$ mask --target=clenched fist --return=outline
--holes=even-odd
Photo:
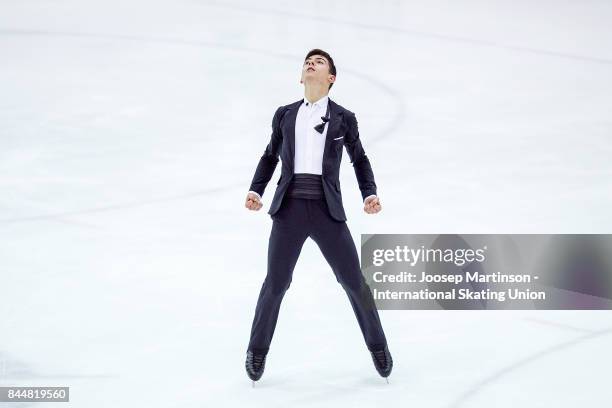
[[[245,207],[249,209],[250,210],[257,211],[261,209],[263,205],[261,201],[257,195],[250,192],[247,195],[245,202]]]
[[[374,214],[379,212],[382,208],[378,196],[373,196],[375,197],[369,197],[365,200],[364,205],[364,211],[369,214]]]

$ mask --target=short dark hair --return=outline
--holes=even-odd
[[[304,60],[305,61],[310,57],[313,55],[320,55],[324,57],[328,60],[329,66],[329,73],[332,75],[336,76],[336,68],[333,60],[331,56],[326,52],[320,49],[313,49],[309,51]],[[333,83],[330,83],[328,90],[333,86]]]

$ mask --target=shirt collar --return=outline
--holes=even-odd
[[[325,109],[326,109],[329,98],[328,95],[326,95],[311,104],[316,107],[321,107]],[[306,97],[304,97],[303,102],[306,106],[310,107],[311,103],[310,103]]]

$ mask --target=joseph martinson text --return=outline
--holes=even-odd
[[[382,272],[374,272],[372,276],[374,284],[400,284],[397,288],[383,290],[373,287],[373,293],[375,300],[495,300],[501,302],[508,300],[546,300],[546,292],[538,291],[522,288],[511,287],[501,290],[484,289],[478,290],[471,287],[451,287],[454,285],[459,286],[464,283],[469,284],[495,283],[500,284],[528,284],[537,281],[538,277],[525,274],[510,275],[498,273],[484,274],[477,272],[466,272],[462,274],[428,274],[424,271],[419,274],[410,272],[401,272],[397,274],[386,274]],[[413,290],[403,290],[401,286],[418,283],[425,284],[446,284],[452,286],[441,290],[432,290],[428,288]]]

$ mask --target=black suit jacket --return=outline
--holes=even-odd
[[[357,121],[354,113],[346,109],[329,99],[330,117],[324,147],[322,169],[322,177],[324,194],[331,216],[338,221],[347,221],[343,206],[339,178],[339,173],[343,146],[345,147],[354,169],[361,194],[363,199],[372,194],[376,194],[376,186],[371,166],[360,141]],[[273,174],[280,157],[282,162],[281,175],[268,213],[273,216],[279,209],[286,191],[294,173],[295,139],[295,125],[297,113],[303,99],[291,104],[279,107],[275,112],[272,122],[272,133],[270,141],[260,159],[249,189],[258,193],[263,197],[264,191]]]

